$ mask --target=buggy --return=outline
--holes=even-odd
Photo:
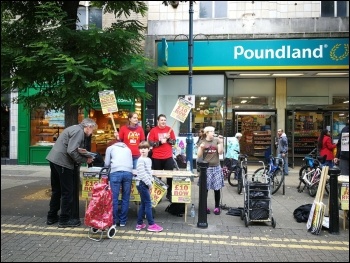
[[[272,227],[275,228],[276,222],[272,215],[271,198],[271,186],[270,177],[266,176],[259,178],[255,174],[255,177],[249,176],[245,169],[242,169],[243,190],[244,194],[244,208],[241,212],[241,219],[244,220],[245,225],[247,228],[250,222],[271,222]],[[242,167],[247,165],[245,159],[241,163]],[[264,166],[264,162],[260,161],[259,162]]]
[[[116,233],[116,228],[113,224],[113,203],[112,193],[111,189],[109,185],[109,178],[110,168],[105,167],[100,170],[99,174],[99,178],[100,182],[94,185],[92,191],[92,196],[85,214],[85,225],[89,227],[88,237],[95,241],[101,241],[105,232],[108,238],[113,238]]]

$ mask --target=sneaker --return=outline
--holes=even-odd
[[[81,225],[81,221],[78,219],[71,219],[65,222],[59,222],[58,225],[59,228],[74,227],[80,226]]]
[[[215,208],[214,211],[215,216],[216,215],[220,215],[221,211],[220,212],[220,208]]]
[[[144,223],[140,225],[136,225],[136,229],[135,227],[136,231],[139,231],[146,228],[146,224]]]
[[[58,222],[59,221],[59,217],[58,216],[54,218],[47,218],[46,224],[48,225],[52,225]]]
[[[156,224],[152,224],[154,225],[150,225],[147,229],[148,231],[153,232],[160,232],[164,229],[162,227]]]
[[[210,214],[211,212],[209,208],[206,209],[207,214]]]
[[[126,225],[126,223],[119,223],[120,228],[121,227],[125,227]]]

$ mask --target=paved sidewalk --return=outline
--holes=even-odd
[[[271,261],[286,262],[290,261],[317,262],[349,262],[349,239],[348,222],[346,231],[342,229],[342,223],[340,219],[338,235],[331,234],[324,228],[318,236],[307,232],[305,223],[297,223],[293,216],[293,210],[303,204],[312,203],[314,199],[306,192],[298,193],[296,189],[298,182],[298,167],[291,169],[289,174],[286,178],[286,192],[284,196],[281,189],[271,198],[273,216],[277,223],[276,228],[271,227],[271,222],[251,222],[247,228],[239,216],[226,215],[227,210],[222,210],[221,216],[212,214],[207,216],[208,228],[202,229],[197,227],[197,216],[194,220],[187,216],[187,222],[181,217],[173,216],[164,211],[169,202],[164,199],[155,209],[155,221],[165,228],[162,233],[153,233],[145,231],[135,232],[137,207],[134,203],[130,203],[129,217],[126,227],[118,227],[116,236],[111,239],[104,238],[101,242],[92,241],[87,237],[88,228],[84,225],[75,228],[63,229],[45,224],[48,207],[50,183],[49,178],[49,166],[39,166],[1,165],[1,262],[26,261],[57,261],[61,262],[76,261],[122,261],[137,262],[146,261],[150,262],[161,261],[171,262],[180,261],[186,262],[201,261],[232,262]],[[238,195],[236,189],[226,182],[222,192],[222,205],[229,207],[243,207],[243,195]],[[192,201],[198,209],[198,188],[196,179],[192,186]],[[80,218],[84,222],[85,200],[80,199]],[[209,190],[208,207],[213,209],[214,201],[214,192]],[[328,203],[326,194],[323,202]]]

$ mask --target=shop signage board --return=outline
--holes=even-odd
[[[173,178],[172,187],[172,202],[175,203],[191,203],[191,181],[189,177],[178,177],[174,176]]]
[[[280,39],[228,40],[224,41],[220,40],[198,41],[194,42],[194,49],[201,54],[208,54],[207,56],[203,56],[193,62],[193,70],[221,70],[225,67],[225,70],[256,70],[260,69],[267,70],[297,70],[308,69],[312,70],[329,68],[336,69],[349,69],[349,54],[348,50],[349,42],[348,38],[320,38],[315,39]],[[187,52],[181,52],[188,49],[188,45],[186,41],[174,41],[168,40],[168,71],[188,71],[188,61]],[[158,54],[161,54],[162,43],[159,43],[157,47]],[[158,65],[162,67],[163,63],[158,57]]]

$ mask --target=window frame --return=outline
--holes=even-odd
[[[221,18],[228,18],[228,1],[201,1],[199,7],[199,19],[211,19],[216,18],[214,19]],[[217,10],[220,4],[224,4],[227,6],[223,7],[226,8],[226,14],[223,16],[217,16]],[[211,5],[211,7],[209,11],[212,13],[204,17],[203,15],[205,11],[203,6],[201,6],[205,4],[206,5]],[[222,5],[220,8],[223,8]]]
[[[88,30],[90,25],[92,24],[96,26],[96,28],[102,29],[102,9],[100,8],[89,6],[79,6],[77,13],[78,21],[77,19],[76,26],[77,30]],[[95,22],[97,23],[91,23],[96,21],[96,12],[100,12],[100,21]]]
[[[321,1],[321,7],[320,14],[321,12],[321,17],[349,17],[349,2],[347,1]],[[346,7],[345,14],[343,14],[339,15],[338,8],[339,10],[338,6],[339,2],[344,3],[345,3]],[[333,4],[333,10],[328,10],[330,8],[325,6],[331,4]],[[327,11],[327,14],[326,12]],[[332,15],[329,15],[330,14]]]

